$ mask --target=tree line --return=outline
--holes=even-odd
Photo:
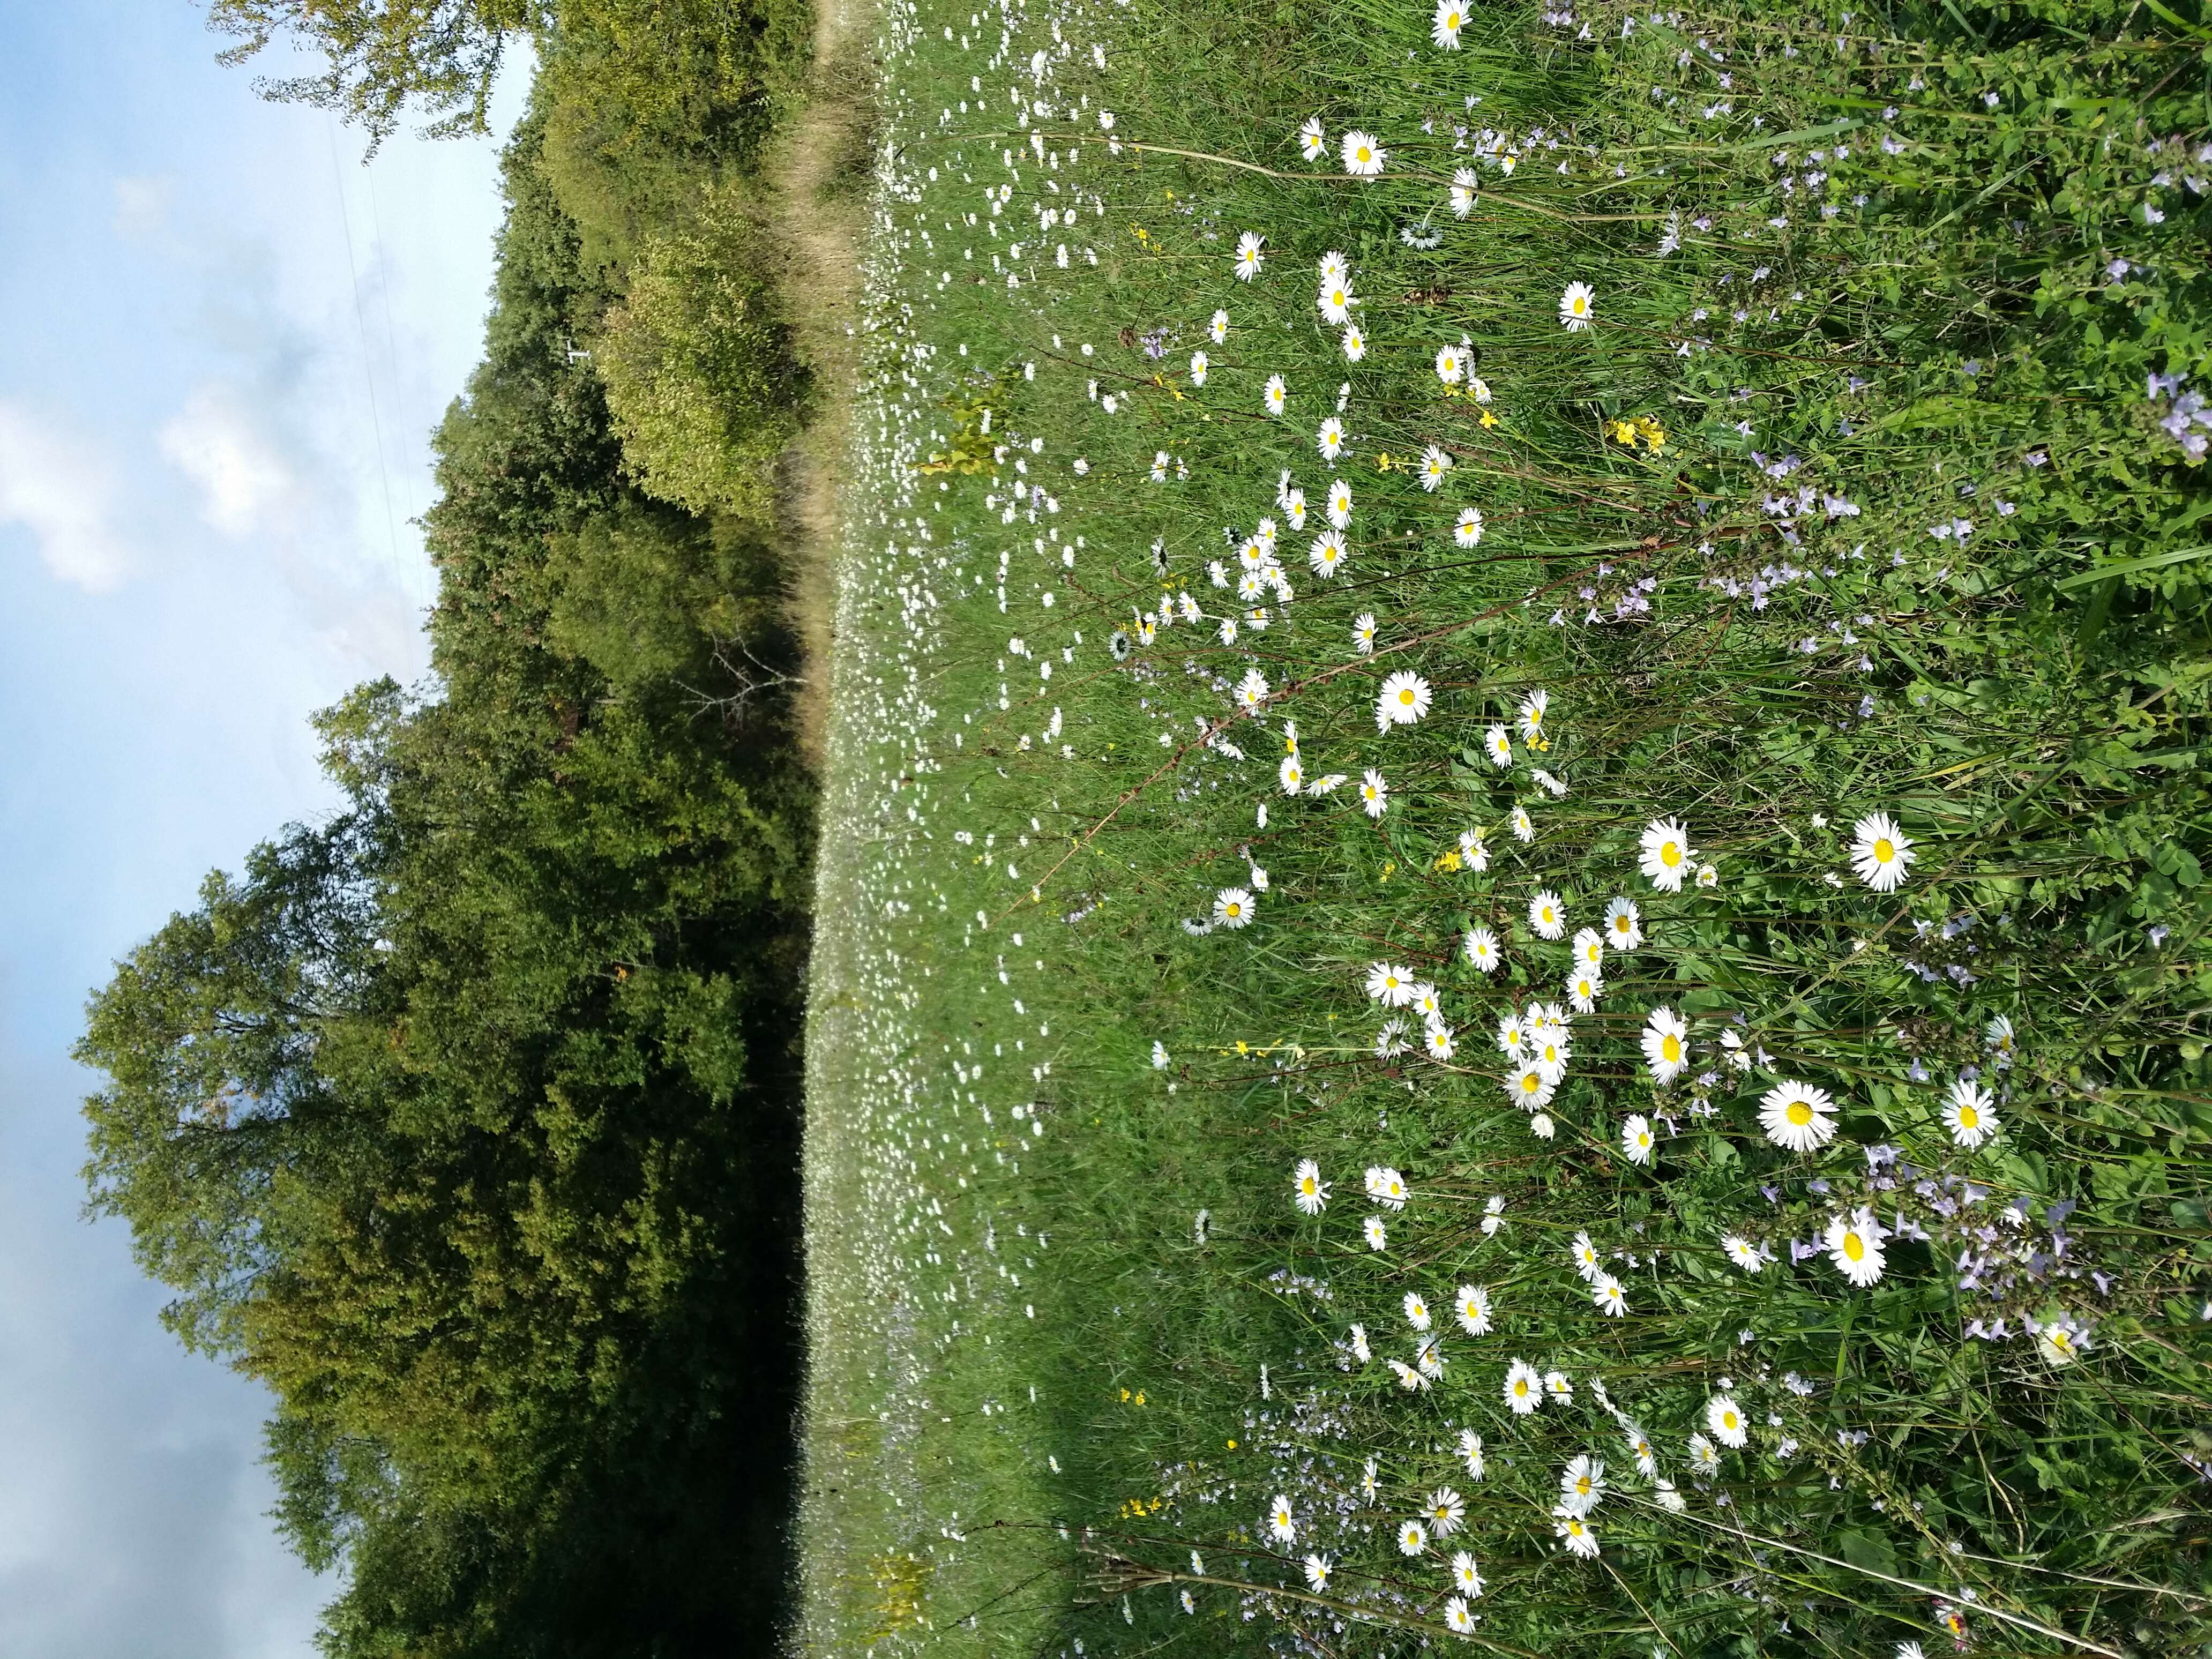
[[[314,720],[342,807],[256,847],[129,956],[91,1000],[77,1057],[106,1076],[88,1101],[90,1207],[130,1223],[139,1261],[175,1293],[164,1318],[182,1341],[266,1383],[275,1399],[265,1436],[283,1535],[311,1566],[343,1569],[319,1639],[333,1656],[765,1652],[782,1624],[798,1352],[799,1054],[815,787],[793,734],[797,658],[773,469],[808,399],[750,201],[758,158],[805,76],[808,15],[794,3],[214,0],[211,20],[249,50],[285,32],[326,52],[329,76],[267,89],[340,107],[379,136],[410,106],[459,131],[480,121],[500,55],[526,30],[540,62],[529,110],[503,153],[505,208],[483,361],[434,434],[438,496],[423,525],[440,580],[428,684],[365,684]]]

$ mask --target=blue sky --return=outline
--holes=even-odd
[[[394,140],[365,168],[361,138],[319,113],[258,100],[246,71],[221,70],[199,7],[185,0],[1,0],[0,7],[0,1651],[15,1659],[114,1653],[147,1659],[304,1654],[331,1584],[304,1573],[270,1532],[257,1434],[266,1401],[257,1388],[179,1350],[155,1322],[162,1293],[137,1273],[121,1224],[80,1218],[83,1075],[67,1059],[86,995],[120,956],[261,837],[329,806],[306,718],[362,678],[423,672],[420,615],[434,588],[411,520],[430,500],[427,434],[477,356],[498,207],[494,143]],[[527,62],[513,66],[499,104],[502,130],[518,106]]]

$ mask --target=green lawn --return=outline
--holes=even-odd
[[[867,344],[848,494],[808,1037],[809,1352],[801,1645],[809,1653],[1412,1652],[1424,1639],[1511,1654],[1887,1656],[1909,1641],[2009,1654],[2206,1652],[2208,998],[2204,434],[2191,381],[2207,369],[2205,26],[2176,10],[2103,4],[1484,10],[1443,50],[1426,11],[1144,0],[1030,9],[888,6]]]

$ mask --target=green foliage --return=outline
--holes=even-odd
[[[607,312],[597,344],[597,364],[628,464],[647,492],[702,514],[728,510],[759,517],[771,509],[772,463],[795,429],[805,404],[808,377],[793,353],[788,327],[779,319],[770,273],[761,266],[761,228],[742,188],[725,187],[703,197],[688,223],[653,239],[631,272],[627,296]]]
[[[624,484],[598,379],[569,344],[606,297],[539,163],[543,113],[522,124],[505,162],[508,202],[484,360],[436,434],[441,495],[426,524],[441,577],[429,689],[365,684],[317,720],[343,808],[322,825],[289,827],[131,956],[92,1002],[79,1058],[108,1077],[90,1101],[92,1206],[129,1220],[141,1261],[178,1293],[169,1323],[276,1392],[268,1442],[282,1524],[305,1559],[348,1572],[322,1638],[334,1656],[757,1651],[781,1603],[786,1435],[795,1368],[787,1312],[796,1268],[796,1013],[805,967],[813,789],[790,743],[781,571],[758,522],[692,518]]]

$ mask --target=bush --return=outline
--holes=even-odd
[[[777,316],[771,282],[760,265],[760,231],[738,189],[725,186],[710,192],[689,223],[650,241],[633,270],[629,295],[607,312],[595,357],[629,470],[648,493],[702,514],[728,511],[767,517],[774,460],[799,424],[809,379],[793,353],[789,329]]]

